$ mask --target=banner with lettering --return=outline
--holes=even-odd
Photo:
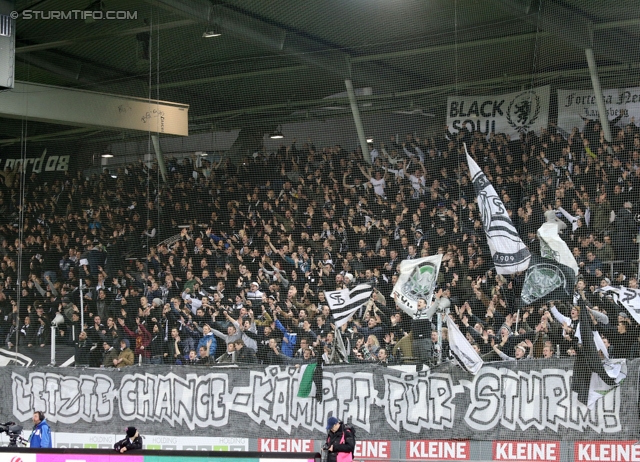
[[[599,120],[599,114],[593,89],[584,90],[558,90],[558,127],[570,133],[574,126],[582,130],[585,119]],[[640,87],[632,87],[634,88],[608,89],[602,89],[608,120],[613,121],[617,119],[617,125],[621,127],[629,123],[634,116],[637,122],[640,122]],[[615,133],[611,134],[615,139]]]
[[[550,103],[550,85],[507,94],[484,96],[452,96],[447,98],[447,124],[451,132],[456,133],[464,127],[472,131],[478,130],[485,134],[493,132],[504,133],[517,137],[521,133],[540,130],[547,127]]]
[[[28,429],[34,410],[43,410],[53,432],[78,432],[85,428],[96,434],[119,434],[129,425],[144,428],[145,435],[199,436],[237,438],[278,438],[323,439],[327,417],[333,415],[355,426],[359,440],[403,440],[438,439],[509,440],[634,439],[638,436],[637,395],[639,360],[629,361],[629,379],[590,409],[580,403],[570,389],[573,361],[569,359],[487,363],[475,377],[448,363],[422,374],[369,365],[326,366],[323,379],[324,399],[320,401],[297,398],[299,376],[295,367],[279,366],[242,368],[130,367],[119,371],[36,367],[28,368],[9,366],[0,369],[0,385],[5,392],[5,399],[0,400],[0,421],[17,421]]]
[[[76,163],[74,156],[69,154],[67,150],[59,153],[60,149],[53,149],[45,148],[40,151],[30,150],[27,154],[26,158],[23,159],[20,152],[16,152],[15,149],[3,151],[0,156],[0,170],[13,170],[21,166],[26,173],[27,179],[33,174],[43,178],[61,178],[65,172],[69,172],[72,178],[75,177]]]

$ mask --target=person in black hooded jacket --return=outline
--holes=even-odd
[[[353,459],[353,452],[355,449],[355,436],[353,430],[344,426],[344,424],[335,417],[329,417],[327,424],[327,430],[328,432],[326,440],[325,447],[328,452],[326,462],[337,462],[338,458],[338,453],[349,453],[349,458],[343,460],[352,461]]]
[[[135,427],[128,427],[126,430],[126,437],[122,440],[115,443],[114,448],[116,452],[124,453],[129,451],[142,449],[142,438],[139,433]]]

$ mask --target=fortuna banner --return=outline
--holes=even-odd
[[[564,90],[558,89],[558,128],[570,133],[574,126],[582,130],[584,119],[599,120],[599,114],[593,90]],[[602,89],[608,120],[613,121],[619,117],[620,125],[627,125],[633,116],[640,121],[640,87],[618,89]]]

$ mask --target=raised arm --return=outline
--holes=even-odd
[[[571,324],[572,319],[563,315],[562,315],[556,307],[552,305],[551,307],[550,305],[550,311],[553,315],[556,320],[557,321],[561,323]]]
[[[211,330],[215,336],[221,339],[226,341],[228,336],[225,334],[216,329],[212,328]]]
[[[515,361],[516,359],[507,355],[499,349],[497,345],[494,344],[492,347],[495,353],[499,355],[502,360],[509,361]]]
[[[358,165],[358,166],[363,175],[369,180],[373,179],[372,178],[371,172],[366,170],[365,168],[362,164]]]
[[[343,187],[346,188],[354,188],[354,185],[350,185],[346,183],[346,178],[348,174],[348,172],[344,172],[343,177]]]
[[[36,277],[33,277],[32,280],[36,289],[40,294],[41,296],[45,296],[46,292],[41,286],[39,283],[39,282]]]

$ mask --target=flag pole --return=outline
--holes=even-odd
[[[520,307],[517,312],[516,318],[516,322],[514,334],[516,334],[517,336],[518,330],[518,326],[520,315]]]
[[[444,311],[441,311],[439,307],[437,314],[436,312],[437,320],[438,342],[438,365],[442,363],[442,335],[443,319],[443,315]]]

